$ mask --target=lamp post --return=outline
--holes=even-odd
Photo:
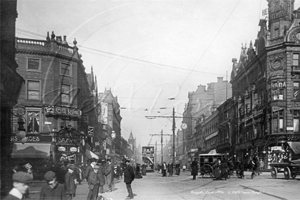
[[[22,118],[20,117],[18,120],[18,125],[19,125],[17,134],[17,138],[19,138],[23,144],[24,143],[28,140],[27,139],[26,134],[24,126],[24,122]]]

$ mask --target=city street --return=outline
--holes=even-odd
[[[239,179],[235,176],[234,176],[227,180],[213,180],[210,178],[203,178],[199,176],[194,182],[191,178],[189,171],[183,173],[179,176],[167,177],[162,177],[158,172],[149,173],[141,179],[136,179],[132,184],[133,191],[135,195],[134,199],[139,200],[147,200],[151,199],[162,200],[193,199],[204,199],[208,200],[211,199],[246,200],[253,199],[257,200],[261,199],[265,200],[282,199],[280,200],[288,199],[286,200],[297,199],[299,196],[300,176],[293,180],[285,180],[282,173],[277,179],[272,179],[269,172],[265,172],[261,175],[257,176],[253,179],[250,178],[251,173],[245,171],[246,179]],[[127,194],[126,187],[122,180],[116,181],[114,191],[110,193],[103,194],[104,197],[116,200],[126,199]],[[78,185],[76,197],[73,200],[81,200],[86,198],[87,194],[87,184]]]

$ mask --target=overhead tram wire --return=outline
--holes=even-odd
[[[135,58],[114,53],[97,49],[83,46],[78,44],[77,47],[80,48],[80,51],[94,54],[101,55],[115,56],[118,58],[125,59],[152,65],[164,67],[172,69],[182,70],[185,71],[189,71],[190,73],[188,76],[193,72],[202,74],[217,75],[225,75],[223,74],[217,73],[213,73],[196,70],[195,71],[195,66],[192,70],[174,66],[170,65],[163,64],[149,61]],[[21,29],[17,29],[17,32],[20,32],[25,35],[37,37],[37,36],[42,38],[37,39],[39,40],[46,37],[43,35],[38,34],[25,30]],[[93,51],[95,52],[90,52]]]
[[[226,19],[225,21],[220,28],[217,33],[214,37],[212,41],[209,44],[205,50],[202,54],[200,58],[192,69],[188,75],[184,80],[180,86],[180,88],[183,86],[186,81],[190,76],[192,73],[193,72],[197,71],[195,69],[198,65],[201,60],[208,50],[216,38],[219,34],[222,29],[227,22],[230,17],[237,7],[241,1],[242,0],[239,0],[229,15]]]

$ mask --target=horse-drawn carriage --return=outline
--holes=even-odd
[[[213,167],[215,163],[216,163],[218,159],[223,160],[224,156],[224,154],[199,154],[199,157],[200,173],[202,176],[203,177],[214,177],[214,167]]]
[[[297,175],[300,175],[300,155],[299,150],[300,152],[300,146],[299,142],[295,142],[293,143],[289,142],[289,145],[284,148],[278,148],[273,150],[270,155],[270,160],[271,160],[270,164],[271,170],[271,174],[272,178],[277,178],[278,173],[283,173],[285,178],[285,179],[296,178]]]

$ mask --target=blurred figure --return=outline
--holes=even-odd
[[[46,185],[41,188],[40,196],[40,200],[47,200],[51,199],[60,200],[64,200],[66,199],[66,195],[65,188],[64,184],[59,184],[56,178],[56,176],[55,172],[51,171],[49,171],[45,173],[44,178],[47,183],[47,185]]]
[[[103,188],[105,184],[106,179],[105,178],[105,168],[104,168],[102,163],[98,163],[99,168],[98,172],[99,182],[99,192],[100,194],[104,193],[104,189]],[[100,196],[99,193],[98,196]]]
[[[88,179],[88,186],[89,192],[87,198],[87,200],[96,200],[98,195],[99,189],[99,183],[100,183],[98,174],[99,166],[97,165],[95,165],[93,170],[94,171],[90,172]]]
[[[173,176],[173,163],[169,163],[168,165],[168,169],[169,177],[172,176]]]
[[[162,169],[162,176],[165,177],[166,175],[167,167],[166,162],[163,162]]]
[[[73,164],[69,164],[68,167],[68,171],[65,176],[65,185],[67,200],[72,200],[72,197],[75,196],[76,192],[76,186],[75,179],[76,179],[74,171],[75,171],[75,165]]]
[[[108,192],[110,192],[114,189],[112,187],[113,185],[114,173],[114,169],[110,159],[107,159],[107,163],[105,168],[105,172],[107,184],[109,189]]]
[[[90,161],[90,163],[87,167],[85,171],[84,179],[85,177],[88,182],[89,175],[93,170],[93,169],[96,164],[96,160],[97,159],[94,158],[90,159],[89,163]]]
[[[184,163],[183,168],[183,173],[186,169],[186,165]]]
[[[264,170],[264,163],[262,158],[261,157],[259,164],[259,172],[261,175],[263,168]]]
[[[194,160],[191,165],[191,175],[193,176],[193,180],[196,180],[196,176],[198,175],[198,163],[195,157]]]
[[[13,182],[13,187],[10,191],[8,195],[3,199],[6,200],[18,200],[23,199],[23,197],[26,192],[29,188],[29,184],[32,180],[32,179],[31,175],[25,172],[17,172],[12,176]]]

